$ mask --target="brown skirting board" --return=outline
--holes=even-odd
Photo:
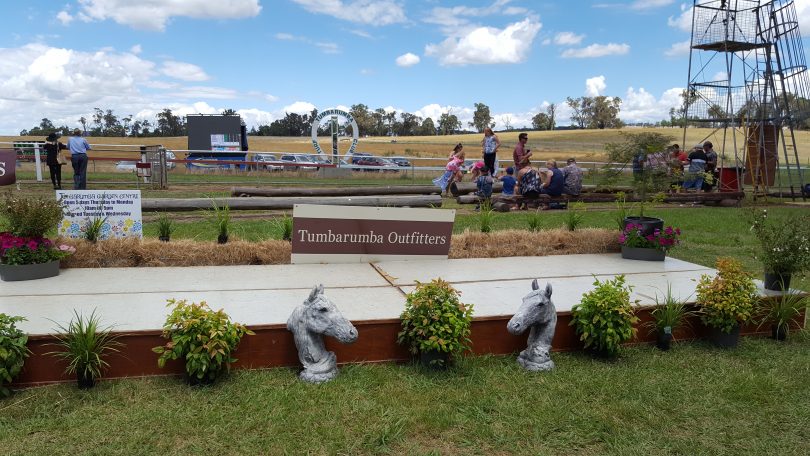
[[[351,345],[345,345],[326,337],[326,348],[335,352],[340,363],[354,363],[410,360],[410,354],[396,343],[396,336],[401,327],[398,319],[353,322],[359,333],[358,341]],[[181,360],[170,362],[162,369],[157,366],[157,356],[151,349],[165,342],[159,331],[120,332],[120,341],[125,344],[121,351],[108,357],[109,368],[105,374],[105,379],[115,378],[173,374],[180,375],[184,372]],[[234,356],[239,360],[233,367],[237,369],[251,369],[298,365],[297,353],[292,336],[285,325],[250,326],[257,335],[244,337]],[[30,386],[76,380],[63,374],[64,363],[45,353],[57,349],[49,345],[55,341],[52,335],[31,336],[28,345],[32,353],[26,361],[23,371],[12,386]],[[471,335],[474,355],[491,354],[504,355],[518,352],[526,347],[528,332],[520,336],[513,336],[505,329],[510,316],[477,318],[473,320]],[[553,345],[554,351],[569,351],[581,349],[581,345],[573,329],[569,324],[571,320],[570,312],[560,312]],[[678,340],[701,338],[706,330],[696,318],[691,326],[694,330],[677,331],[675,335]],[[648,334],[647,328],[639,328],[636,338],[631,343],[654,342],[654,335]],[[768,334],[771,329],[750,325],[742,328],[741,334]],[[650,307],[637,311],[642,323],[650,320]]]

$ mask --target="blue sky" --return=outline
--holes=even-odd
[[[671,0],[577,1],[477,0],[62,0],[30,0],[23,2],[4,2],[0,26],[0,134],[15,134],[47,117],[59,125],[77,126],[79,116],[90,117],[94,107],[114,110],[117,115],[151,119],[165,106],[179,113],[216,113],[228,107],[237,110],[250,125],[267,123],[288,113],[360,104],[404,111],[435,119],[448,110],[465,122],[471,119],[474,102],[484,102],[496,117],[496,127],[528,125],[532,116],[553,102],[561,106],[558,124],[569,124],[565,98],[599,94],[623,98],[621,118],[629,122],[662,120],[678,102],[678,92],[686,85],[691,2]],[[810,0],[795,1],[801,18],[810,15]]]

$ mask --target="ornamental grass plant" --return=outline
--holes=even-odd
[[[77,376],[80,388],[87,388],[92,387],[96,379],[101,378],[104,371],[109,365],[105,358],[113,353],[117,353],[123,344],[118,341],[118,336],[112,333],[112,327],[100,327],[100,318],[94,310],[87,318],[74,310],[74,316],[66,326],[58,325],[56,329],[56,335],[57,343],[50,344],[58,349],[47,354],[62,360],[66,363],[65,374]]]

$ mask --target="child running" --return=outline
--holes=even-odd
[[[442,189],[442,193],[446,193],[454,182],[461,182],[463,177],[462,168],[465,158],[465,154],[463,150],[463,145],[459,142],[455,147],[449,156],[447,164],[445,173],[441,176],[433,180],[434,184]]]

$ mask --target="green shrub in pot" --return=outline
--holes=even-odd
[[[697,298],[696,302],[700,310],[701,320],[708,326],[717,329],[723,333],[729,334],[741,325],[751,320],[755,305],[758,299],[757,289],[750,274],[744,271],[740,262],[729,258],[718,258],[716,264],[718,272],[714,277],[703,273],[696,288]]]
[[[26,318],[17,316],[10,316],[4,313],[0,313],[0,397],[6,397],[12,393],[5,385],[11,383],[20,372],[26,359],[30,353],[27,347],[28,338],[26,334],[15,326]]]
[[[158,365],[162,368],[168,360],[181,359],[185,361],[185,370],[190,384],[209,384],[230,370],[230,364],[238,360],[232,356],[244,334],[253,335],[254,333],[241,324],[232,322],[229,316],[221,309],[215,312],[203,301],[198,304],[184,300],[169,299],[167,306],[173,307],[164,325],[163,335],[168,341],[165,345],[153,348],[154,352],[160,354]]]
[[[633,338],[636,332],[634,325],[638,320],[629,297],[632,287],[625,285],[625,275],[617,275],[613,279],[602,281],[595,279],[594,289],[583,294],[580,303],[573,306],[571,311],[572,319],[570,325],[575,327],[575,331],[586,348],[605,357],[616,357],[620,344]]]

